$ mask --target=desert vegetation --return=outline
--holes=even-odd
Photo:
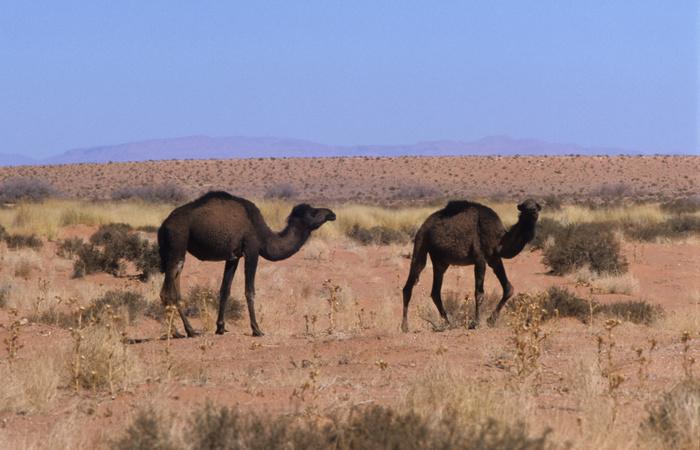
[[[700,292],[696,272],[700,251],[697,200],[683,183],[665,188],[662,174],[653,180],[661,191],[675,193],[673,198],[644,198],[637,180],[625,186],[610,182],[593,197],[542,196],[536,236],[515,259],[503,261],[516,290],[492,328],[467,329],[474,318],[474,277],[472,269],[455,267],[444,273],[442,300],[451,326],[441,324],[430,295],[432,279],[429,272],[415,285],[409,334],[400,333],[403,286],[413,252],[412,240],[420,224],[455,193],[446,183],[436,187],[417,176],[414,189],[402,182],[366,198],[354,194],[350,203],[337,197],[327,203],[338,217],[317,230],[295,256],[275,264],[261,261],[257,271],[257,319],[267,336],[253,339],[247,318],[243,277],[235,277],[226,306],[227,334],[215,335],[223,264],[187,258],[183,272],[182,311],[202,335],[192,339],[171,339],[177,310],[163,307],[156,230],[173,208],[200,193],[184,183],[185,199],[164,196],[159,204],[143,194],[112,198],[112,187],[99,199],[71,197],[77,188],[58,183],[48,167],[45,181],[65,194],[6,201],[0,209],[0,344],[0,447],[5,448],[287,448],[427,448],[617,449],[698,448],[700,415],[697,360],[700,356]],[[293,205],[314,196],[292,176],[293,198],[261,188],[253,197],[271,229],[282,230]],[[504,194],[474,198],[494,209],[507,228],[518,221],[517,198],[524,194]],[[489,271],[484,279],[483,309],[490,312],[502,296],[499,281]],[[201,177],[221,170],[214,164],[204,163]],[[355,164],[335,159],[340,171]],[[285,162],[251,161],[255,167]],[[41,245],[23,245],[31,235]],[[149,187],[146,179],[132,184]]]

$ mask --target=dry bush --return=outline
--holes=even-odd
[[[179,185],[172,183],[163,183],[163,184],[147,186],[127,186],[119,188],[113,191],[111,196],[113,200],[129,200],[138,199],[146,202],[176,204],[186,200],[187,196],[185,192]]]
[[[665,202],[659,206],[662,211],[674,214],[691,214],[700,212],[700,195],[695,196],[680,198]]]
[[[680,383],[662,396],[659,402],[648,409],[648,416],[641,425],[641,436],[651,447],[664,448],[685,449],[689,450],[700,448],[700,382],[696,380],[687,380]]]
[[[73,276],[77,278],[91,273],[104,272],[118,277],[124,272],[124,261],[131,261],[140,272],[139,278],[143,281],[147,281],[152,275],[160,270],[160,257],[158,251],[158,245],[140,237],[129,225],[120,223],[102,225],[90,238],[90,243],[84,243],[80,240],[65,241],[59,245],[58,254],[64,256],[75,255],[77,258],[75,262]]]
[[[85,244],[82,238],[77,237],[73,237],[57,242],[57,248],[56,252],[58,256],[70,259],[77,255],[80,250],[82,249]]]
[[[44,180],[38,178],[20,177],[14,177],[6,180],[0,184],[0,203],[13,203],[21,201],[38,202],[42,201],[50,197],[58,195],[56,189]]]
[[[623,223],[621,227],[626,237],[634,240],[650,242],[660,238],[671,239],[678,239],[700,234],[700,217],[692,215],[676,215],[664,221],[645,223],[633,222]]]
[[[20,278],[27,280],[29,279],[32,273],[37,267],[33,262],[25,258],[21,258],[15,265],[14,270],[14,276]]]
[[[115,318],[106,316],[117,316],[121,322],[131,325],[138,321],[148,309],[149,304],[141,294],[136,292],[124,290],[109,290],[100,297],[94,300],[85,310],[84,315],[84,319],[89,322],[100,323],[107,323]]]
[[[40,248],[43,246],[43,242],[36,235],[32,234],[28,235],[20,234],[6,234],[4,238],[8,248],[11,249],[29,248],[35,250]]]
[[[542,306],[547,312],[546,318],[563,317],[573,317],[584,323],[589,322],[592,314],[591,308],[594,312],[596,307],[594,302],[579,297],[565,288],[556,286],[552,286],[547,291]]]
[[[151,408],[139,411],[137,415],[121,437],[113,442],[111,446],[114,450],[175,450],[182,449],[182,446],[175,443],[175,439],[171,435],[171,430],[168,421],[162,417],[158,412]],[[213,449],[218,447],[208,447]]]
[[[140,365],[136,357],[132,355],[119,330],[112,324],[98,324],[81,329],[80,366],[75,376],[79,385],[88,389],[104,389],[108,388],[111,393],[126,388],[130,383],[135,382],[141,370]]]
[[[413,411],[402,411],[380,406],[352,409],[346,413],[320,416],[270,416],[244,412],[226,407],[216,408],[209,403],[205,407],[192,413],[186,434],[189,445],[185,446],[178,445],[168,425],[152,411],[140,413],[124,435],[113,444],[114,449],[150,448],[161,449],[185,448],[202,449],[245,449],[249,450],[281,448],[290,449],[331,449],[340,450],[363,449],[371,450],[390,449],[449,449],[456,448],[481,450],[509,448],[519,450],[548,449],[548,432],[536,437],[530,436],[526,427],[522,424],[510,425],[491,419],[478,423],[463,423],[456,409],[447,411],[438,419],[421,415]]]
[[[595,309],[596,313],[605,316],[627,321],[638,324],[651,325],[664,314],[661,305],[653,305],[644,300],[633,300],[631,301],[616,302],[614,303],[597,305]]]
[[[4,308],[7,306],[10,295],[10,285],[6,284],[4,284],[0,286],[0,308]]]
[[[603,224],[584,223],[571,225],[563,228],[553,235],[554,243],[543,250],[543,263],[551,268],[552,274],[563,275],[585,266],[600,274],[618,274],[626,272],[628,267],[626,260],[621,254],[620,243],[612,230]]]
[[[392,198],[395,200],[406,201],[435,200],[441,198],[444,194],[438,189],[432,185],[418,184],[410,184],[389,188],[389,190],[394,192]]]
[[[595,291],[604,294],[620,294],[631,295],[639,290],[639,282],[635,277],[628,273],[623,275],[613,276],[608,275],[602,276],[594,276],[590,282]]]
[[[273,199],[288,200],[297,197],[297,193],[295,188],[290,184],[284,183],[280,183],[269,186],[266,190],[264,194],[264,198],[269,199]]]
[[[411,240],[411,236],[408,231],[397,230],[383,226],[374,226],[370,228],[364,228],[357,224],[356,224],[347,231],[346,235],[352,239],[364,245],[378,245],[401,244],[405,244]]]
[[[0,391],[0,411],[9,411],[22,414],[46,411],[53,405],[58,395],[60,386],[65,377],[63,370],[63,362],[59,360],[60,356],[54,352],[44,351],[27,359],[20,359],[14,363],[12,367],[6,364],[0,365],[0,377],[3,381]]]

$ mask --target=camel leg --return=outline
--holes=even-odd
[[[431,258],[433,263],[433,281],[431,293],[431,296],[438,311],[443,320],[449,325],[449,320],[443,305],[441,295],[441,290],[444,274],[447,269],[448,265],[438,262]]]
[[[257,337],[265,335],[260,329],[256,320],[254,305],[255,289],[254,285],[255,281],[255,276],[258,260],[258,254],[245,255],[245,292],[251,327],[252,329],[252,335]]]
[[[487,323],[492,327],[495,323],[501,310],[511,296],[512,297],[514,290],[512,285],[508,280],[502,261],[500,257],[496,257],[488,263],[496,275],[502,287],[503,291],[502,298],[489,318]]]
[[[403,316],[401,328],[403,332],[408,332],[408,321],[407,317],[409,304],[411,299],[413,287],[414,287],[418,280],[420,275],[426,264],[426,259],[427,253],[423,253],[417,254],[414,252],[407,280],[403,289]]]
[[[218,313],[216,334],[224,334],[225,330],[225,310],[227,301],[230,295],[231,286],[234,275],[238,265],[239,259],[237,258],[226,261],[222,283],[220,290],[219,308]]]
[[[469,323],[469,328],[473,329],[478,326],[480,319],[480,307],[483,301],[484,295],[484,282],[486,266],[486,262],[482,260],[477,260],[474,265],[475,291],[475,309],[474,320]]]
[[[184,263],[184,259],[174,264],[170,264],[166,269],[164,282],[161,292],[161,300],[165,306],[171,305],[175,305],[177,309],[186,331],[188,337],[192,337],[196,334],[192,328],[188,320],[184,314],[181,307],[180,277]],[[172,333],[173,337],[180,338],[185,337],[173,328]]]

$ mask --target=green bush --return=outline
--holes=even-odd
[[[621,255],[620,244],[613,231],[606,224],[594,223],[583,223],[566,226],[553,233],[554,243],[543,250],[543,263],[551,268],[551,272],[556,275],[564,275],[582,267],[587,266],[596,273],[603,274],[618,274],[626,272],[628,267],[625,258]]]

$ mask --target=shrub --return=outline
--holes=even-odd
[[[584,266],[588,266],[593,271],[600,274],[606,273],[617,274],[627,272],[627,263],[620,251],[620,243],[610,228],[604,224],[594,223],[583,223],[563,227],[560,231],[553,234],[554,244],[544,249],[543,256],[543,263],[551,268],[551,272],[556,275],[564,275]]]
[[[584,323],[589,321],[591,314],[591,302],[577,296],[565,288],[553,286],[547,290],[547,295],[543,307],[547,312],[546,318],[558,317],[573,317]]]
[[[1,286],[0,287],[0,308],[4,308],[8,305],[7,304],[9,298],[10,290],[10,286],[8,285],[3,285]]]
[[[135,292],[123,290],[111,290],[94,300],[84,313],[84,318],[89,321],[99,323],[107,320],[104,316],[108,309],[122,318],[127,324],[132,324],[142,317],[148,308],[148,303],[141,294]]]
[[[6,234],[4,239],[9,249],[13,249],[24,248],[38,249],[42,247],[43,243],[40,238],[33,234],[29,235],[17,234]]]
[[[250,450],[279,448],[292,449],[329,449],[340,450],[363,449],[371,450],[390,449],[450,449],[454,448],[488,450],[504,449],[531,450],[548,448],[548,431],[536,437],[530,436],[524,424],[511,425],[492,419],[479,423],[463,424],[456,410],[447,411],[440,419],[424,417],[412,411],[404,412],[381,406],[353,409],[343,417],[338,414],[320,417],[282,415],[274,417],[261,416],[254,413],[246,413],[226,407],[216,408],[209,403],[204,408],[193,413],[186,431],[190,447],[198,449],[245,449]],[[113,444],[113,449],[140,448],[171,449],[175,446],[169,427],[152,410],[139,413],[122,437]]]
[[[700,448],[700,381],[692,379],[681,382],[670,391],[664,394],[659,403],[648,408],[648,416],[641,426],[642,437],[663,448],[690,449]]]
[[[80,243],[76,241],[59,246],[59,255],[67,254],[68,248],[78,257],[74,265],[74,278],[97,272],[103,272],[118,276],[124,271],[123,261],[132,261],[140,272],[139,278],[143,281],[147,281],[153,273],[157,273],[160,269],[160,259],[157,243],[152,243],[133,232],[131,227],[126,224],[108,224],[100,227],[90,238],[90,243]]]
[[[85,244],[82,238],[76,237],[72,237],[58,242],[57,249],[57,255],[66,258],[72,258],[77,255],[82,248]]]
[[[48,183],[42,179],[23,177],[14,177],[6,180],[0,184],[0,202],[11,203],[22,201],[38,202],[50,197],[57,195],[57,191]]]
[[[414,184],[410,185],[403,185],[395,189],[393,197],[397,200],[407,200],[411,201],[420,200],[434,200],[440,198],[443,194],[442,192],[433,186],[420,184]]]
[[[4,240],[8,233],[4,227],[5,226],[0,225],[0,240]]]
[[[559,222],[549,218],[542,218],[537,222],[535,236],[530,244],[533,248],[540,249],[544,249],[546,241],[550,237],[554,238],[562,233],[565,227]]]
[[[219,304],[219,294],[209,287],[200,285],[196,285],[191,287],[187,294],[183,299],[183,313],[189,317],[201,317],[202,311],[202,304],[203,302],[213,315],[217,315]],[[240,320],[243,316],[245,306],[243,302],[234,297],[229,297],[227,301],[225,312],[227,319],[234,320]],[[153,302],[147,308],[146,315],[158,320],[162,320],[164,316],[164,310],[162,304]]]
[[[410,237],[408,233],[383,226],[374,226],[370,228],[365,228],[355,223],[346,233],[347,236],[363,245],[387,245],[397,243],[402,244],[410,241]]]
[[[183,202],[187,197],[185,191],[179,186],[173,183],[164,183],[164,184],[149,186],[131,186],[119,188],[112,192],[112,198],[116,200],[138,199],[148,202],[173,203],[172,204]]]
[[[652,305],[643,300],[638,300],[634,301],[628,301],[605,304],[597,306],[597,313],[604,315],[639,324],[649,325],[656,321],[663,313],[662,307],[656,305]]]
[[[82,329],[83,338],[81,342],[81,362],[78,380],[81,386],[88,389],[100,389],[109,387],[111,392],[131,381],[136,368],[136,363],[129,351],[119,331],[115,327],[99,325],[90,326]]]
[[[632,239],[643,241],[653,241],[658,238],[680,238],[695,234],[700,234],[700,217],[689,215],[679,215],[662,222],[639,224],[641,223],[625,223],[622,225],[623,233]]]
[[[696,213],[696,212],[700,211],[700,194],[695,196],[682,198],[672,200],[661,204],[660,207],[663,211],[676,214]]]
[[[158,414],[155,410],[149,409],[140,411],[134,420],[129,426],[122,437],[112,443],[113,450],[175,450],[179,449],[170,435],[170,428]]]
[[[264,194],[264,197],[270,199],[291,199],[296,197],[297,193],[294,187],[289,184],[283,183],[281,184],[275,184],[267,188]]]

